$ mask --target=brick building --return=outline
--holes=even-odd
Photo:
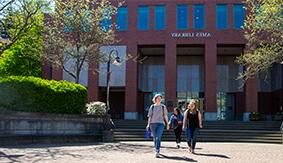
[[[259,112],[265,115],[266,119],[270,119],[271,115],[279,111],[283,103],[282,65],[275,65],[267,74],[259,75],[257,79],[251,79],[241,88],[242,81],[236,80],[238,73],[242,72],[244,68],[234,62],[235,58],[241,54],[245,46],[245,41],[241,27],[244,21],[245,11],[241,0],[126,0],[123,6],[119,8],[116,16],[105,24],[113,22],[117,23],[117,37],[120,41],[117,45],[101,47],[104,52],[109,52],[114,49],[118,51],[118,56],[126,61],[120,66],[112,66],[112,74],[110,100],[112,117],[126,119],[145,119],[146,110],[151,103],[151,99],[155,93],[162,93],[164,97],[164,102],[171,111],[174,106],[183,105],[193,98],[199,100],[201,109],[204,113],[204,120],[247,120],[250,112]],[[82,84],[88,87],[89,101],[99,100],[104,102],[106,98],[106,90],[105,85],[106,75],[102,73],[95,75],[88,70],[95,67],[103,72],[105,65],[87,65],[82,73]],[[44,71],[43,76],[47,78],[51,77],[57,80],[71,80],[63,70],[51,69],[43,66]]]

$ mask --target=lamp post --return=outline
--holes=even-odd
[[[112,60],[113,62],[113,64],[118,65],[121,63],[121,60],[119,56],[118,55],[118,51],[116,50],[111,50],[108,56],[107,65],[107,77],[106,82],[107,86],[106,84],[107,90],[107,101],[106,103],[107,113],[110,109],[109,97],[110,95],[110,82],[111,74],[110,67]]]

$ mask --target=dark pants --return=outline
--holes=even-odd
[[[198,130],[198,128],[187,128],[186,131],[186,137],[188,146],[192,148],[193,149],[195,149],[196,143],[196,138]]]
[[[176,129],[174,129],[176,139],[176,143],[180,143],[181,141],[182,127],[182,125],[178,125]]]

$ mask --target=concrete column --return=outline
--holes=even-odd
[[[257,78],[251,78],[253,79],[248,79],[245,85],[245,112],[243,114],[243,121],[249,121],[249,114],[252,112],[257,112],[258,110],[258,91],[257,82],[258,82]]]
[[[52,79],[53,79],[58,81],[63,79],[63,70],[64,69],[60,68],[53,67],[52,72]]]
[[[133,58],[137,57],[138,53],[137,55],[138,49],[136,39],[134,35],[131,35],[131,33],[135,33],[138,32],[137,29],[137,21],[138,13],[137,15],[138,4],[136,3],[131,3],[127,2],[128,9],[128,13],[132,13],[128,15],[128,20],[130,20],[128,26],[129,35],[127,37],[129,38],[127,44],[127,55],[128,55],[132,56],[126,62],[126,76],[125,97],[125,106],[124,119],[138,119],[139,115],[138,114],[137,99],[138,101],[138,65],[137,61]]]
[[[137,105],[138,89],[138,62],[133,59],[129,59],[126,63],[126,79],[125,98],[125,113],[124,115],[125,119],[138,119],[138,109]],[[134,57],[138,56],[137,55],[137,46],[134,42],[133,44],[128,45],[127,53]]]
[[[177,55],[176,44],[174,43],[167,42],[165,46],[165,90],[166,106],[167,106],[169,111],[173,111],[173,107],[176,106],[176,94],[177,86],[176,88],[177,82]]]
[[[216,70],[217,66],[217,47],[216,43],[211,42],[207,42],[205,46],[205,91],[204,90],[205,98],[205,112],[204,117],[206,121],[213,121],[217,119],[217,113],[216,94],[216,83],[217,85],[216,78],[217,74]]]
[[[88,89],[87,87],[88,95],[88,102],[98,101],[99,89],[99,64],[97,63],[91,62],[90,64],[89,62],[88,75]]]

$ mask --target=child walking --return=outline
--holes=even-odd
[[[174,129],[174,131],[176,139],[177,148],[180,148],[181,138],[182,131],[183,121],[183,116],[179,108],[174,108],[174,111],[170,118],[169,123],[170,127]]]

